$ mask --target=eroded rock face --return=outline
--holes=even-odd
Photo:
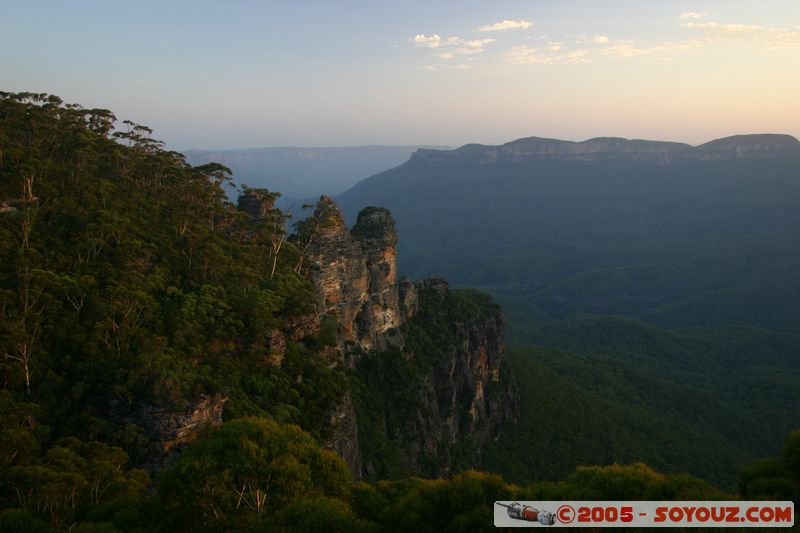
[[[342,457],[348,465],[352,476],[354,480],[360,480],[362,467],[359,443],[357,417],[350,392],[347,392],[342,400],[335,408],[330,417],[330,426],[333,431],[333,435],[325,444],[325,448],[334,451]]]
[[[340,348],[353,345],[365,350],[402,345],[398,328],[402,325],[409,313],[401,304],[397,280],[396,253],[397,235],[392,216],[387,209],[372,207],[362,210],[352,231],[347,229],[342,213],[330,198],[322,197],[315,215],[324,218],[319,236],[307,250],[307,272],[316,289],[318,301],[318,315],[332,315],[337,320]]]
[[[215,395],[201,395],[196,399],[181,406],[158,406],[147,403],[140,404],[135,413],[122,418],[121,422],[135,424],[142,428],[145,434],[150,440],[150,456],[145,467],[151,471],[159,471],[172,464],[180,452],[207,430],[221,425],[223,408],[228,399],[227,395],[217,394]]]
[[[452,295],[446,282],[439,277],[416,282],[417,296],[424,295],[426,309],[420,306],[418,320],[429,320],[447,324],[446,332],[433,339],[439,352],[435,354],[406,352],[412,366],[417,369],[417,382],[408,385],[403,408],[405,415],[400,419],[393,419],[391,414],[382,415],[383,439],[392,443],[396,452],[395,460],[407,475],[445,476],[459,469],[481,467],[481,449],[499,434],[503,427],[517,419],[519,407],[515,381],[504,361],[504,320],[499,307],[491,304],[488,312],[451,321],[447,309],[453,302]],[[364,476],[378,479],[386,474],[367,457],[364,461]]]

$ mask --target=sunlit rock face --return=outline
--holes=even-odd
[[[388,210],[371,206],[362,210],[354,227],[348,231],[341,212],[329,197],[322,197],[315,215],[324,217],[319,236],[307,250],[307,272],[316,289],[319,316],[329,315],[336,319],[341,347],[353,345],[366,350],[391,346],[403,346],[402,337],[398,329],[413,312],[413,286],[406,283],[401,303],[397,274],[396,248],[397,238],[394,221]]]

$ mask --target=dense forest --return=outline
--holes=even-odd
[[[376,354],[357,369],[331,364],[324,352],[337,342],[335,332],[324,323],[314,335],[287,340],[278,365],[271,348],[271,332],[314,307],[313,288],[301,269],[310,223],[299,224],[289,237],[287,216],[274,208],[256,221],[229,201],[228,188],[234,187],[228,168],[213,163],[195,167],[151,137],[149,128],[125,121],[119,129],[112,112],[66,104],[53,95],[0,93],[0,488],[0,531],[345,530],[478,530],[491,528],[492,502],[499,499],[722,499],[735,496],[797,500],[800,481],[800,433],[790,434],[780,455],[751,464],[724,490],[686,471],[714,478],[713,471],[693,470],[663,474],[644,464],[579,467],[562,457],[590,443],[561,441],[549,455],[555,465],[520,455],[541,437],[530,424],[537,405],[524,406],[517,432],[506,435],[518,444],[490,453],[485,465],[504,473],[519,464],[539,471],[505,480],[496,474],[458,468],[443,480],[406,477],[393,466],[392,445],[380,432],[365,426],[364,445],[388,480],[355,482],[343,460],[325,447],[332,408],[351,387],[363,409],[383,410],[399,418],[404,384],[388,378],[420,371],[400,358]],[[455,290],[439,309],[434,305],[404,329],[410,345],[433,359],[419,361],[421,366],[436,366],[436,340],[447,334],[447,322],[495,312],[486,295]],[[148,417],[200,405],[220,415],[219,424],[199,428],[200,436],[190,444],[175,439],[176,458],[160,463]],[[548,401],[537,386],[546,372],[518,355],[512,358],[524,402]],[[622,405],[634,391],[597,389],[613,405]],[[595,343],[599,364],[608,374],[618,371]],[[594,461],[606,465],[620,457],[597,452]],[[674,471],[673,459],[666,455],[657,468]],[[593,397],[569,396],[579,409]],[[540,359],[551,363],[560,359],[547,350]],[[736,453],[721,448],[719,460],[724,460]],[[379,404],[369,402],[380,391]]]

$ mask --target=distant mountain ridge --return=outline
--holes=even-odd
[[[419,149],[411,156],[411,161],[423,161],[427,163],[486,163],[502,161],[522,161],[537,158],[584,161],[615,160],[641,160],[663,163],[682,160],[746,159],[771,157],[777,154],[794,154],[800,157],[800,141],[791,135],[779,134],[748,134],[717,139],[698,146],[693,146],[685,143],[618,138],[614,137],[600,137],[578,142],[536,137],[521,138],[498,146],[475,144],[468,144],[454,150]]]
[[[218,162],[231,168],[238,183],[257,188],[265,188],[281,192],[285,200],[289,198],[302,199],[340,193],[368,176],[403,163],[419,148],[447,148],[443,146],[423,145],[365,145],[360,146],[326,147],[295,147],[291,146],[222,150],[187,150],[185,154],[189,163],[195,165]]]

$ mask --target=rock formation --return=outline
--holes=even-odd
[[[469,450],[468,466],[478,466],[481,448],[508,422],[516,417],[516,395],[512,378],[500,384],[501,371],[508,372],[503,366],[503,339],[504,323],[498,306],[488,316],[472,317],[450,324],[446,338],[442,338],[432,368],[424,364],[433,354],[415,353],[407,348],[405,326],[419,313],[434,314],[452,304],[452,295],[444,279],[434,279],[417,282],[397,278],[396,248],[398,237],[391,214],[385,208],[367,207],[360,212],[352,229],[347,229],[342,213],[330,198],[322,196],[313,215],[312,234],[305,237],[311,242],[306,248],[305,271],[316,290],[317,304],[316,321],[307,316],[298,323],[336,320],[339,358],[358,373],[360,359],[372,357],[374,351],[391,350],[420,368],[419,382],[404,384],[411,387],[409,402],[422,407],[413,416],[401,422],[404,437],[397,450],[406,474],[434,473],[444,474],[454,468],[453,448],[458,445]],[[349,391],[331,415],[330,424],[333,435],[325,445],[345,457],[355,477],[374,474],[375,466],[371,463],[364,464],[359,446],[359,425],[352,395]],[[432,309],[421,309],[419,291],[424,292]],[[385,420],[383,425],[390,427],[399,421]],[[302,338],[293,334],[290,327],[287,338]]]
[[[150,451],[146,466],[149,471],[159,471],[170,465],[180,452],[200,436],[204,431],[222,424],[222,413],[229,396],[222,394],[202,395],[196,399],[179,406],[170,406],[156,405],[146,402],[139,404],[135,411],[131,412],[120,405],[111,405],[112,416],[119,424],[134,424],[140,427],[150,442]]]
[[[402,303],[397,279],[396,256],[397,235],[392,217],[388,210],[375,207],[366,208],[359,213],[358,220],[352,230],[347,229],[342,213],[329,197],[322,197],[314,214],[319,220],[318,234],[307,249],[306,270],[316,289],[318,316],[328,315],[336,318],[340,348],[355,347],[365,350],[402,346],[403,342],[399,328],[413,311],[413,285],[405,284]]]

